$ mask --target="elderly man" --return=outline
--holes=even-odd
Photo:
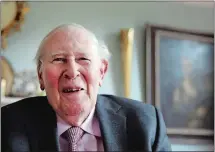
[[[2,108],[2,151],[83,151],[131,151],[135,150],[139,151],[170,151],[171,149],[166,132],[165,124],[161,114],[155,107],[136,101],[111,95],[98,95],[98,90],[107,71],[109,54],[107,47],[99,43],[94,34],[79,25],[74,24],[70,25],[62,25],[54,29],[44,38],[39,48],[36,56],[38,76],[41,89],[46,91],[47,97],[30,97],[6,106]]]

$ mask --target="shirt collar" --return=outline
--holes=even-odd
[[[80,127],[81,128],[86,132],[95,136],[101,137],[101,134],[98,120],[95,115],[95,108],[93,108],[90,113],[86,120],[83,123]],[[58,137],[64,132],[72,126],[68,124],[61,118],[61,117],[57,115],[57,133]]]

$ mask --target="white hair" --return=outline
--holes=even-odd
[[[66,24],[60,25],[55,28],[47,34],[41,42],[38,49],[36,54],[35,59],[37,66],[37,71],[40,71],[42,63],[41,61],[43,46],[48,38],[55,33],[60,30],[67,30],[74,31],[81,30],[85,32],[87,37],[91,39],[93,42],[94,46],[98,52],[98,56],[99,55],[101,59],[110,60],[108,59],[112,56],[111,55],[108,49],[108,48],[103,42],[98,40],[95,35],[95,34],[90,31],[86,29],[82,26],[78,24],[72,23],[74,24]],[[82,47],[79,45],[81,45],[76,39],[75,35],[73,38],[74,43],[79,44],[78,47]]]

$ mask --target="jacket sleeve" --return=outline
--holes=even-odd
[[[156,107],[155,109],[157,121],[156,134],[155,141],[152,148],[154,150],[152,150],[153,152],[162,151],[172,151],[170,142],[169,141],[167,134],[166,127],[162,114]]]

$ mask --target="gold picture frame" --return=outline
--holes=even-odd
[[[1,79],[7,80],[6,81],[5,96],[11,95],[9,94],[11,93],[14,79],[14,72],[12,68],[9,63],[5,57],[1,56],[0,60],[1,66]]]
[[[5,2],[1,2],[1,48],[4,49],[7,47],[7,42],[6,38],[15,31],[20,31],[21,27],[22,23],[23,25],[25,15],[29,10],[29,8],[27,2],[21,1],[3,1]]]

